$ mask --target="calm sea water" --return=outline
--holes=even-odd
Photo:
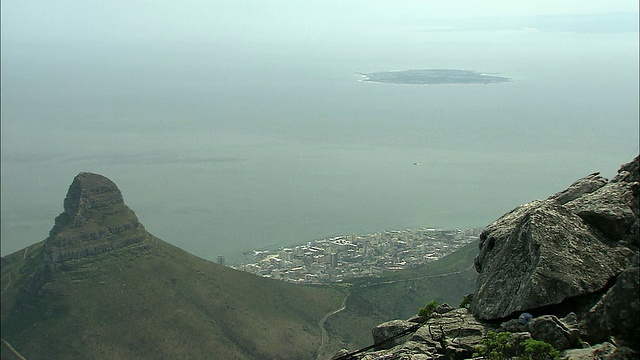
[[[234,262],[243,251],[302,242],[341,233],[364,233],[402,228],[484,226],[519,204],[560,191],[575,180],[596,170],[611,178],[619,166],[638,154],[638,33],[591,34],[489,31],[485,32],[419,32],[407,38],[388,36],[361,42],[209,42],[81,44],[3,44],[2,88],[2,252],[3,256],[46,238],[74,176],[81,171],[99,172],[114,181],[149,232],[199,256],[213,260],[219,254]],[[504,84],[416,86],[360,82],[359,72],[432,68],[460,69],[496,73],[513,79]]]

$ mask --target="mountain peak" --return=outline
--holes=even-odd
[[[124,201],[121,193],[115,184],[110,180],[102,175],[85,172],[82,172],[75,177],[70,187],[64,200],[64,213],[72,226],[80,226],[96,213],[102,210],[124,206]]]
[[[87,172],[82,172],[75,177],[63,202],[64,212],[55,218],[55,224],[51,230],[49,236],[45,241],[45,262],[48,267],[57,268],[64,263],[108,251],[143,242],[148,236],[143,226],[138,220],[134,212],[125,205],[122,194],[116,185],[109,179],[101,175]]]

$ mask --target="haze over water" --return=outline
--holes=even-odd
[[[516,16],[497,11],[460,16],[456,11],[434,15],[416,1],[400,7],[382,2],[343,4],[336,2],[243,2],[201,5],[164,2],[132,6],[91,1],[74,6],[2,1],[2,256],[46,238],[73,177],[81,171],[98,172],[114,181],[149,232],[208,260],[222,254],[231,262],[250,249],[294,244],[341,233],[365,233],[403,228],[485,226],[515,206],[560,191],[577,179],[597,170],[610,179],[620,165],[638,155],[638,49],[637,8],[590,9],[600,15],[566,15],[567,9],[524,10]],[[499,74],[513,81],[499,84],[405,85],[362,82],[359,73],[411,69],[457,69]]]

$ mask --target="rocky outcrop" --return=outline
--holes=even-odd
[[[560,359],[565,360],[618,360],[637,359],[638,357],[637,353],[631,349],[626,347],[617,347],[613,344],[609,342],[605,342],[597,345],[584,348],[567,350],[561,354]]]
[[[414,335],[411,339],[411,341],[423,343],[435,350],[438,354],[443,355],[447,358],[460,359],[465,359],[470,357],[475,350],[474,347],[478,345],[488,330],[487,326],[479,322],[466,308],[452,310],[443,314],[434,313]]]
[[[510,332],[514,338],[544,341],[562,352],[561,359],[617,359],[638,358],[640,347],[640,321],[639,214],[639,157],[624,165],[610,182],[595,172],[577,181],[568,188],[544,200],[537,200],[518,207],[486,227],[480,237],[480,251],[474,262],[479,275],[476,292],[472,297],[471,313],[466,308],[435,311],[405,342],[395,340],[390,349],[379,348],[376,352],[352,354],[344,353],[342,358],[367,359],[395,358],[402,359],[468,359],[489,330]],[[393,329],[374,329],[377,341],[411,327],[411,321],[383,323],[382,328],[394,323]]]
[[[607,340],[612,334],[617,336],[619,340],[633,347],[637,348],[640,343],[640,280],[639,282],[640,272],[638,267],[634,267],[625,271],[617,278],[614,286],[602,297],[598,303],[589,310],[584,316],[580,323],[581,334],[584,339],[591,343],[595,343]]]
[[[50,270],[59,269],[72,260],[80,259],[108,251],[143,243],[149,236],[143,226],[138,220],[134,212],[125,205],[121,193],[115,184],[106,177],[96,174],[84,172],[77,175],[70,186],[63,204],[64,212],[55,218],[55,224],[43,245],[45,267]]]
[[[608,182],[596,173],[579,180],[566,189],[544,200],[538,200],[518,207],[485,228],[480,237],[480,253],[474,262],[479,275],[471,311],[483,320],[494,320],[508,318],[517,313],[559,304],[567,300],[604,291],[626,269],[633,265],[632,256],[637,253],[638,235],[638,157],[631,163],[623,166],[614,180]]]
[[[528,325],[529,331],[533,339],[543,341],[552,345],[555,349],[562,350],[571,348],[578,345],[579,333],[578,329],[577,318],[574,313],[570,313],[567,317],[560,319],[553,315],[545,315],[532,319]]]
[[[466,308],[456,309],[449,307],[443,307],[444,313],[434,312],[430,317],[419,324],[408,321],[396,320],[382,324],[371,330],[377,344],[408,330],[413,330],[408,334],[396,338],[386,346],[376,348],[373,352],[368,353],[350,354],[344,351],[335,355],[332,359],[360,359],[365,360],[394,358],[395,359],[470,359],[475,349],[488,330],[486,326],[478,321]]]
[[[539,317],[533,318],[529,322],[524,323],[518,319],[512,319],[501,324],[498,330],[500,332],[504,331],[514,333],[529,333],[531,338],[549,343],[556,349],[561,350],[572,348],[578,345],[580,337],[576,313],[570,313],[565,317],[560,319],[554,315],[543,315]]]
[[[379,349],[389,349],[397,345],[404,343],[405,339],[411,335],[406,333],[410,330],[415,327],[416,324],[408,321],[400,320],[393,320],[379,325],[372,329],[372,336],[375,344],[381,344],[376,347]],[[398,336],[405,334],[407,335],[404,336]]]

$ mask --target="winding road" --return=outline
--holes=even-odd
[[[320,360],[322,354],[328,340],[328,334],[325,328],[324,329],[324,324],[329,317],[334,315],[342,311],[346,308],[346,304],[347,300],[351,293],[352,292],[348,292],[342,302],[341,307],[335,310],[329,312],[324,315],[322,319],[318,322],[318,326],[321,331],[321,344],[318,350],[317,360]]]
[[[351,289],[347,294],[339,308],[330,312],[326,313],[318,323],[318,327],[320,328],[322,337],[321,344],[318,350],[317,360],[320,360],[328,341],[328,334],[324,326],[325,323],[328,318],[344,310],[345,310],[347,300],[351,294]],[[473,268],[473,262],[470,266],[462,270],[434,275],[428,275],[412,278],[393,280],[382,282],[378,282],[359,285],[357,286],[361,288],[376,285],[380,285],[397,283],[430,278],[442,277],[460,274]]]

